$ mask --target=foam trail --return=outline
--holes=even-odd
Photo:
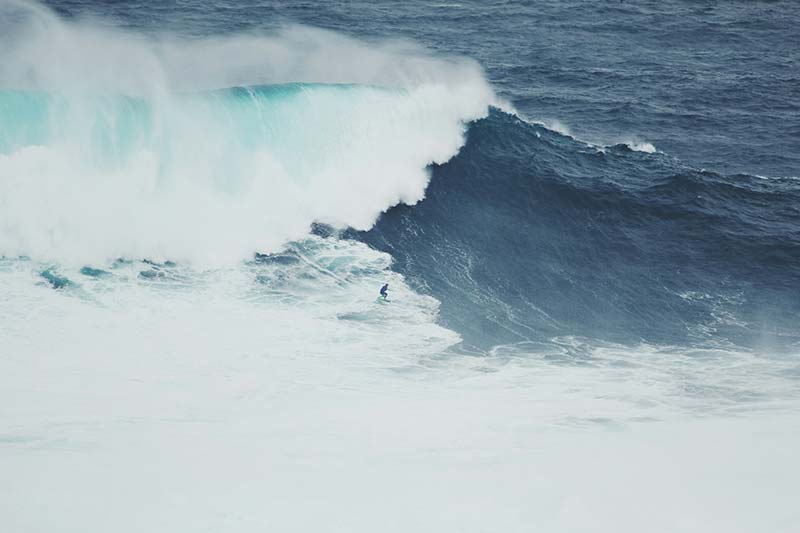
[[[305,233],[313,220],[368,229],[380,212],[400,202],[412,204],[424,197],[429,164],[446,162],[462,146],[465,123],[484,116],[497,100],[476,63],[467,60],[435,57],[409,43],[366,43],[322,30],[291,25],[272,35],[239,35],[190,41],[162,35],[152,39],[94,22],[66,22],[38,5],[10,3],[4,9],[14,15],[0,54],[0,253],[67,262],[104,261],[118,256],[168,258],[208,265],[237,261],[257,250],[273,250]]]
[[[658,152],[655,146],[651,143],[640,140],[636,137],[628,137],[619,141],[613,141],[587,140],[576,136],[570,127],[558,120],[552,119],[547,119],[539,120],[521,115],[514,110],[502,107],[502,109],[530,124],[541,126],[549,130],[602,151],[612,146],[622,144],[626,146],[631,150],[651,154]]]

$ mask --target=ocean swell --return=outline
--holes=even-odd
[[[440,299],[443,323],[462,334],[467,345],[484,350],[498,344],[536,342],[566,335],[629,343],[737,345],[764,351],[796,350],[799,343],[796,326],[800,311],[800,232],[800,188],[794,180],[778,179],[765,180],[746,175],[728,176],[694,169],[665,154],[637,152],[623,145],[600,149],[496,110],[470,127],[467,144],[453,161],[435,166],[425,200],[413,207],[398,206],[388,211],[370,231],[351,235],[395,257],[394,268],[408,277],[413,286]]]

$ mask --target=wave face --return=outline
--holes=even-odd
[[[765,179],[744,175],[727,176],[692,169],[666,155],[637,152],[624,145],[600,149],[498,111],[472,125],[466,146],[452,162],[435,166],[426,199],[414,207],[398,206],[385,214],[372,230],[357,237],[393,255],[397,268],[441,301],[444,323],[464,334],[467,344],[484,349],[496,344],[540,341],[557,336],[574,335],[627,343],[730,343],[769,350],[797,348],[800,339],[796,327],[800,309],[800,182],[792,179]]]

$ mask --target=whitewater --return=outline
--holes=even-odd
[[[0,2],[0,484],[0,529],[11,532],[144,531],[795,531],[800,519],[794,490],[800,473],[800,370],[793,266],[797,185],[783,179],[737,180],[695,169],[634,134],[610,144],[577,140],[557,121],[527,117],[491,82],[480,63],[460,53],[441,53],[406,39],[356,35],[284,21],[272,28],[193,35],[164,28],[149,32],[94,12],[76,16],[37,2]],[[684,238],[683,218],[710,231],[715,243],[742,235],[741,264]],[[684,247],[680,277],[664,255]],[[761,285],[746,264],[756,264],[767,279]],[[390,285],[389,302],[376,298],[383,283]],[[712,208],[738,200],[732,215]],[[630,185],[619,176],[649,176]]]
[[[11,4],[7,11],[29,23],[12,26],[2,57],[0,104],[5,110],[0,167],[3,176],[0,253],[77,262],[149,257],[217,265],[245,259],[255,251],[275,251],[288,240],[302,236],[316,220],[366,230],[381,212],[400,202],[413,203],[423,198],[429,163],[445,163],[463,143],[464,124],[484,115],[496,99],[475,63],[465,60],[438,60],[401,43],[375,46],[313,28],[291,27],[272,37],[238,36],[193,42],[169,40],[149,41],[142,36],[85,25],[64,24],[42,7]]]

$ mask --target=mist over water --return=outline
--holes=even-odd
[[[5,0],[0,5],[0,430],[0,525],[7,531],[688,531],[794,531],[800,520],[795,502],[800,436],[800,181],[695,167],[668,135],[639,130],[621,116],[600,136],[597,125],[608,121],[605,92],[596,91],[586,124],[575,124],[572,103],[556,118],[544,84],[524,77],[530,67],[549,72],[577,102],[585,97],[582,80],[563,81],[559,64],[532,63],[517,25],[538,16],[545,34],[554,28],[549,12],[561,9],[565,42],[575,38],[570,25],[617,20],[616,10],[586,19],[567,2],[527,6],[413,3],[408,5],[208,2],[196,5]],[[609,28],[582,37],[607,54]],[[661,16],[649,3],[632,9],[627,20]],[[698,132],[699,154],[711,149],[710,132]],[[791,163],[778,142],[775,168]],[[377,289],[389,283],[388,301]]]
[[[190,41],[163,36],[154,41],[103,25],[63,21],[40,6],[13,3],[4,10],[23,19],[6,36],[12,43],[3,48],[0,103],[6,111],[0,143],[0,170],[5,176],[1,198],[8,207],[0,217],[0,254],[77,262],[147,257],[217,264],[245,259],[255,251],[275,251],[288,240],[304,235],[315,220],[368,230],[380,212],[400,202],[413,204],[424,196],[428,164],[446,162],[461,146],[465,124],[486,114],[489,105],[497,101],[476,63],[461,59],[438,59],[410,45],[389,44],[374,46],[332,33],[293,25],[272,35],[237,35]]]

